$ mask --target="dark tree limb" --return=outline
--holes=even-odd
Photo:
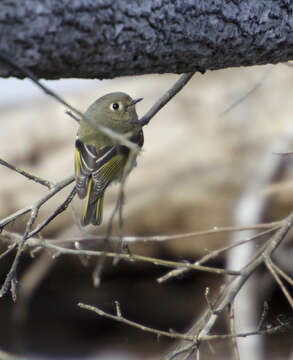
[[[51,79],[72,77],[89,78],[111,78],[124,75],[132,75],[152,73],[183,73],[230,67],[282,62],[293,59],[293,4],[291,0],[178,0],[171,1],[153,0],[122,0],[116,1],[98,0],[1,0],[0,5],[0,53],[5,54],[14,59],[19,65],[27,67],[38,77]],[[23,77],[16,69],[0,63],[0,77],[16,76]]]

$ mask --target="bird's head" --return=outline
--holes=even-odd
[[[142,100],[142,98],[133,99],[125,93],[121,92],[114,92],[105,95],[96,100],[87,110],[86,115],[92,118],[96,122],[103,125],[113,129],[114,130],[123,132],[131,130],[131,127],[138,125],[138,118],[135,107],[135,104]]]

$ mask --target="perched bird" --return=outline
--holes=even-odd
[[[102,223],[103,205],[103,199],[105,190],[112,181],[121,179],[130,151],[128,147],[117,143],[115,140],[101,132],[98,128],[94,126],[84,119],[80,119],[80,124],[75,143],[75,174],[77,194],[81,199],[86,198],[81,224],[85,226],[89,224],[98,225]],[[143,132],[139,124],[135,106],[143,98],[133,99],[128,95],[122,92],[114,92],[103,96],[95,101],[86,111],[85,116],[89,118],[96,123],[104,126],[118,133],[122,134],[131,133],[130,140],[142,147],[144,141]]]

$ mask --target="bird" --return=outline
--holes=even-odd
[[[107,135],[87,120],[88,118],[95,124],[104,126],[119,134],[131,134],[129,140],[136,144],[141,148],[144,142],[144,137],[142,128],[139,123],[138,116],[136,112],[135,106],[142,98],[132,99],[128,94],[121,92],[112,92],[99,98],[89,106],[84,115],[80,120],[80,124],[75,141],[75,172],[76,190],[79,198],[82,199],[86,198],[83,213],[81,220],[81,225],[85,226],[89,224],[98,225],[102,224],[103,212],[103,202],[105,190],[115,180],[121,180],[124,168],[127,162],[130,152],[128,147],[120,144],[108,135]],[[136,165],[136,160],[134,159],[132,166]]]

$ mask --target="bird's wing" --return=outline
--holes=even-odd
[[[92,194],[89,200],[91,203],[95,201],[101,196],[108,185],[119,176],[127,160],[129,149],[124,146],[106,146],[102,148],[97,152],[95,146],[91,145],[86,145],[77,138],[76,140],[75,165],[75,172],[77,193],[80,198],[84,198],[87,194],[90,177],[94,181],[91,185],[93,188]]]

